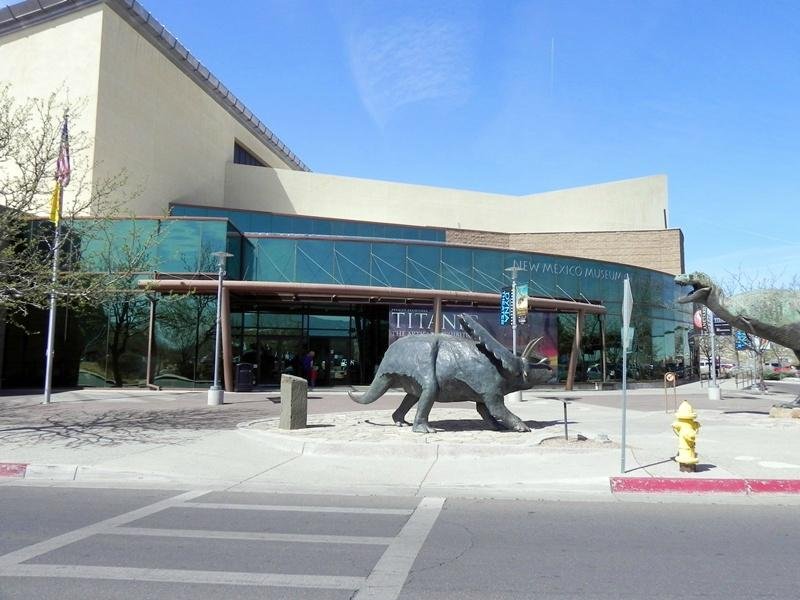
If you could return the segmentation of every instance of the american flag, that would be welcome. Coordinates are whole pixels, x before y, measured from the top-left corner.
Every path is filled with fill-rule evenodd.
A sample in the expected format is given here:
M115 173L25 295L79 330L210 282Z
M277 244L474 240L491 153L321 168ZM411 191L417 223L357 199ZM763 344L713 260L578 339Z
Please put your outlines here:
M66 114L65 116L61 136L61 142L56 167L56 179L62 188L66 187L70 180L71 169L69 153L68 124Z

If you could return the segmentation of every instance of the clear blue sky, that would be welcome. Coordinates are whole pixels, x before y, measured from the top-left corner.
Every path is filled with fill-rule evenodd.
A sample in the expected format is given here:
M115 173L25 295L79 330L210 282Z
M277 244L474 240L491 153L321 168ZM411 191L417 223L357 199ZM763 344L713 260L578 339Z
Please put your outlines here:
M537 1L526 2L301 0L144 0L143 4L265 122L314 171L344 175L511 194L524 194L663 173L669 180L669 225L684 230L687 270L703 270L722 278L741 269L787 280L800 272L798 188L800 181L800 3L793 1Z

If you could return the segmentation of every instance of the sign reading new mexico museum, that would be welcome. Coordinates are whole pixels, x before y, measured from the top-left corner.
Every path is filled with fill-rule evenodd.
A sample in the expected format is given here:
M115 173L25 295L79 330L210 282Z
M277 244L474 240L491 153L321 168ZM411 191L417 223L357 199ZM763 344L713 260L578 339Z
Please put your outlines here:
M518 267L522 270L527 271L533 274L549 274L570 276L580 278L587 278L616 281L621 280L624 276L623 272L611 269L552 261L546 261L514 260L514 266Z

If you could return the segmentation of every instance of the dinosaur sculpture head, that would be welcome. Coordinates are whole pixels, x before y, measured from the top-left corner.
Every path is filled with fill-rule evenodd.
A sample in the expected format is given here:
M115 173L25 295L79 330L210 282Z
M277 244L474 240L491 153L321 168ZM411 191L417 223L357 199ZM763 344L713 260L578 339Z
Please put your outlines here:
M677 303L688 303L692 302L701 303L705 303L715 284L707 274L700 272L694 272L686 274L678 274L674 279L676 284L683 286L691 286L694 290L688 294L677 299Z
M535 385L547 382L554 375L547 358L538 354L534 349L542 338L530 342L519 357L515 356L499 342L476 320L468 314L461 314L458 318L463 328L477 344L479 349L496 362L501 373L506 380L515 381L515 389L529 389Z

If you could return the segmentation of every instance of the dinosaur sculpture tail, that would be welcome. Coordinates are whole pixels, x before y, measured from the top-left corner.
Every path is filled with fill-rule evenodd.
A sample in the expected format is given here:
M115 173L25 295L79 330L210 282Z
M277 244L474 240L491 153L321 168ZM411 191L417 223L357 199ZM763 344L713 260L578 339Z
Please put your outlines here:
M391 383L388 377L382 376L379 375L375 378L367 391L362 395L358 395L351 391L347 391L349 396L355 402L363 404L368 404L374 402L385 393L391 387Z

